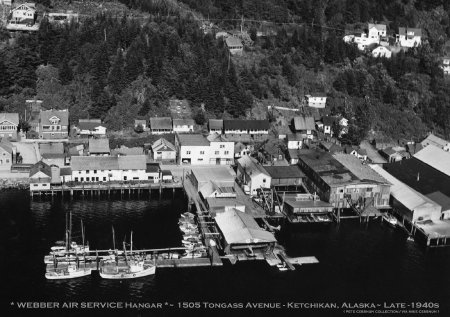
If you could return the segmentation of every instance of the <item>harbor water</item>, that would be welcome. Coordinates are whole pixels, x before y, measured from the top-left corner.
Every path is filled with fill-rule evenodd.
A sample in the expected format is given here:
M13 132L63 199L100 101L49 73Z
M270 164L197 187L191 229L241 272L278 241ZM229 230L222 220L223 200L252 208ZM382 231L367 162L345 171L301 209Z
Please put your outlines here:
M363 304L388 305L399 303L434 308L434 315L450 316L450 306L448 298L450 291L450 248L427 249L407 239L406 233L375 220L365 225L351 219L338 224L285 226L277 236L289 256L316 256L320 263L300 266L294 271L281 272L264 262L251 261L218 267L156 269L156 275L134 280L118 281L102 280L96 272L91 276L70 280L46 280L43 258L56 241L64 239L66 211L72 213L72 238L81 244L80 219L84 223L87 240L91 249L109 249L113 247L111 227L115 228L116 244L129 239L132 229L134 248L161 248L181 246L182 236L177 224L180 213L187 210L187 201L181 190L174 193L170 190L161 194L136 196L123 198L90 197L71 199L58 197L30 198L28 191L0 191L0 244L2 276L0 312L9 312L5 316L41 315L46 316L86 316L97 315L140 316L171 315L179 313L191 315L208 314L233 310L233 314L248 315L251 310L239 307L248 303L266 305L257 307L258 313L332 316L345 314L344 309L322 308L314 306L321 304ZM84 309L18 308L18 303L64 302L100 304L117 303L109 307L92 307ZM311 308L293 308L289 303L309 303ZM113 309L118 302L128 304L127 308ZM378 315L390 315L387 311ZM160 304L159 309L151 304Z

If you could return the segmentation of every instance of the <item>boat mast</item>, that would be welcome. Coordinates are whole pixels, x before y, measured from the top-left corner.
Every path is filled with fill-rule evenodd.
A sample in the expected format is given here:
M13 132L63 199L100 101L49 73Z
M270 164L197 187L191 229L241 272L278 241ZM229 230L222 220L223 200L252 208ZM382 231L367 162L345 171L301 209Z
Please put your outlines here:
M71 240L72 226L72 214L70 211L69 216L69 248L71 244Z
M128 266L128 260L127 256L126 247L125 243L127 242L123 241L123 247L124 249L125 261Z
M113 225L112 227L112 231L113 245L113 249L116 253L115 238L115 233Z
M130 246L130 253L132 256L133 246L133 231L131 231Z
M84 250L85 242L84 229L83 222L81 218L81 222L82 238L82 242L83 252Z
M66 252L69 252L69 247L68 230L68 220L67 213L66 211L65 220L65 240Z

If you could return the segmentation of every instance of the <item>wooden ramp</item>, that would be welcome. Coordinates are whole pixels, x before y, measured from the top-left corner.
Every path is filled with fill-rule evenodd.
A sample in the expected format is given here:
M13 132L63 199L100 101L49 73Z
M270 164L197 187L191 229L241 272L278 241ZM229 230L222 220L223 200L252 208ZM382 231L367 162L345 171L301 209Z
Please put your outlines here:
M315 264L319 263L318 259L316 257L312 256L307 256L303 257L298 257L292 258L286 257L287 261L288 261L292 264L296 265L309 264Z
M157 268L168 268L189 267L198 267L211 266L211 260L208 258L186 258L182 259L157 259L156 264Z

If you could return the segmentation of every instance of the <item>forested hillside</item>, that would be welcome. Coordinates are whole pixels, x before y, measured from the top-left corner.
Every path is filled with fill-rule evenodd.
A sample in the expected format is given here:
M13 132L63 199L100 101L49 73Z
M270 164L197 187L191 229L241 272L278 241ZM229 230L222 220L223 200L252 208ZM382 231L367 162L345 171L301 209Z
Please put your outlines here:
M224 29L236 27L238 22L216 20L245 18L277 22L297 22L293 24L274 24L277 36L256 38L256 31L263 27L261 23L247 22L244 26L255 41L251 48L246 48L243 57L229 57L222 40L216 40L214 34L205 34L201 31L199 23L174 0L120 0L124 5L124 13L119 16L104 13L65 27L51 25L44 18L39 33L19 36L13 45L5 45L0 52L0 111L23 111L26 99L37 97L43 100L46 108L70 108L72 121L86 117L99 117L104 119L110 129L118 130L130 126L134 119L167 114L168 98L189 99L196 110L203 103L210 116L244 116L257 103L299 105L305 93L323 91L328 93L328 109L353 119L352 141L356 143L367 135L370 130L379 131L391 137L421 137L429 130L450 136L450 84L439 67L440 59L444 53L444 44L450 36L450 2L446 1L290 0L179 0ZM363 28L366 22L385 22L392 34L399 25L421 27L427 39L422 47L398 54L389 60L375 59L342 41L345 30ZM150 19L145 23L128 15L125 6L150 13ZM49 1L40 0L45 6Z

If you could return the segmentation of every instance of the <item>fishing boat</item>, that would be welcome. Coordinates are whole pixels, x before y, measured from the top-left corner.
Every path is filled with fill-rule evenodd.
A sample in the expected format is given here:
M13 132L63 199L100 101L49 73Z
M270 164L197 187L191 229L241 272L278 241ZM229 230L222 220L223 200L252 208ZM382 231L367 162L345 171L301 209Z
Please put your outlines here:
M396 227L398 223L397 217L396 219L393 215L392 215L386 212L382 215L382 219L384 220L390 225L394 227Z
M66 256L61 259L57 258L56 254L53 254L53 267L49 268L48 264L45 275L46 279L69 279L81 277L86 276L91 274L92 268L87 266L85 256L81 261L77 253L75 257L75 263L73 263L73 257L69 255L70 244L71 234L71 213L70 215L70 220L69 229L67 229L67 220L66 223L66 250L65 252ZM81 220L82 238L82 246L84 249L84 226Z
M152 264L145 261L143 257L133 254L133 248L132 233L131 231L130 246L130 251L127 251L125 241L123 242L123 246L125 259L125 263L119 265L119 261L113 261L109 260L105 261L102 261L100 268L100 277L107 279L129 279L143 277L155 274L156 268L156 264L154 260ZM128 252L130 256L127 255Z

